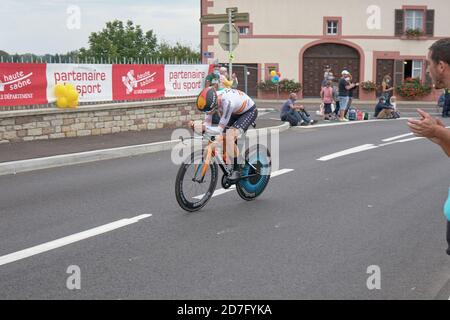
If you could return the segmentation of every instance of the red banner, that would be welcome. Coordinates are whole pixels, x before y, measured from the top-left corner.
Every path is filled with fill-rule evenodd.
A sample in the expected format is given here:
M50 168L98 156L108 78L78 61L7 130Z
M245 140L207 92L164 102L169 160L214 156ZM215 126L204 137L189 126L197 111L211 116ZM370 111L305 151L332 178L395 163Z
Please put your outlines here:
M134 64L116 65L113 65L113 100L126 100L143 99L163 97L165 92L164 85L164 65L138 65Z
M26 63L0 63L0 106L28 105L35 104L47 104L46 89L47 85L46 74L46 64Z

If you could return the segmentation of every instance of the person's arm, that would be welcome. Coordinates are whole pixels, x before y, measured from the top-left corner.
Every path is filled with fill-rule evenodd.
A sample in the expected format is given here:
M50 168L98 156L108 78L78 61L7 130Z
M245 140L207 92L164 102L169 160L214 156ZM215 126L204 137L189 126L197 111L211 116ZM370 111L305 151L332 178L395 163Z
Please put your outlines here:
M351 83L349 83L349 84L345 86L346 90L350 90L356 86L355 84Z
M221 118L217 127L210 126L206 126L206 129L210 132L214 133L215 134L221 134L224 130L227 124L228 124L232 114L231 106L231 102L228 100L224 100L223 98L222 103L222 110L223 112Z
M288 100L290 101L289 104L289 108L292 110L297 110L297 108L292 101Z
M450 157L450 132L440 120L436 118L432 118L429 114L418 108L418 113L423 117L419 120L413 119L408 120L408 125L413 133L417 136L424 137L435 143L441 147L448 157Z
M439 145L440 145L443 150L447 155L449 158L450 156L450 130L444 127L440 126L436 128L436 131L435 138L430 140Z

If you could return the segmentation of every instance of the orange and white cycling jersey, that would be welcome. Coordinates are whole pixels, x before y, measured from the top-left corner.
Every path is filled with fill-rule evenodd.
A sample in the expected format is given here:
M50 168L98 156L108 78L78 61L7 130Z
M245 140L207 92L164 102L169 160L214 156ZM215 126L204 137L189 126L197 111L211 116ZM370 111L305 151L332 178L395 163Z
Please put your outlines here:
M221 134L225 128L228 124L232 115L237 116L242 114L246 112L252 108L255 104L254 102L248 95L241 91L236 89L226 89L221 90L217 91L218 99L219 101L218 110L221 115L218 127L215 131L219 130ZM211 127L212 123L212 115L208 114L205 119L205 123L207 127Z

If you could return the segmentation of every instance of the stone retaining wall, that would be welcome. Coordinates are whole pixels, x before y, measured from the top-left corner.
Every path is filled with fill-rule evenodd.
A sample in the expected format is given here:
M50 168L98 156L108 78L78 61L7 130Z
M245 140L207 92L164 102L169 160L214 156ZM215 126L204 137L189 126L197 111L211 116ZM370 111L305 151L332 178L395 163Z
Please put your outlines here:
M75 109L50 109L7 111L0 111L0 143L4 143L72 137L109 134L120 132L148 130L171 127L179 127L191 120L201 119L202 115L195 109L195 99L175 99L166 101L162 100L146 102L138 102L89 106L82 106Z

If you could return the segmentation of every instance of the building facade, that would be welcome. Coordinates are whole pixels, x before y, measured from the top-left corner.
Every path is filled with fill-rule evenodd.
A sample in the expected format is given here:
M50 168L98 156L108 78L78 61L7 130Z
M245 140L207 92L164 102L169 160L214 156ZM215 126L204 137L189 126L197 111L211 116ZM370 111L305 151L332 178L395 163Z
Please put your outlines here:
M426 71L426 57L430 46L439 39L450 37L450 12L447 0L351 0L339 1L327 0L321 1L299 0L201 0L201 14L224 14L227 7L237 7L240 12L249 12L250 22L236 24L240 34L239 46L234 50L234 60L232 64L249 66L248 90L253 96L257 93L253 90L257 82L270 78L270 71L274 69L281 72L283 78L292 79L301 83L303 87L301 96L318 98L326 64L330 66L335 75L339 75L343 69L349 70L357 82L372 81L378 85L377 92L369 93L361 89L357 94L361 100L373 100L380 91L382 78L389 73L397 85L409 78L419 78L424 84L431 81ZM205 63L216 61L228 63L228 55L218 43L218 34L223 25L202 25L201 40L202 57ZM433 90L432 94L421 99L430 101L437 99L440 93Z

